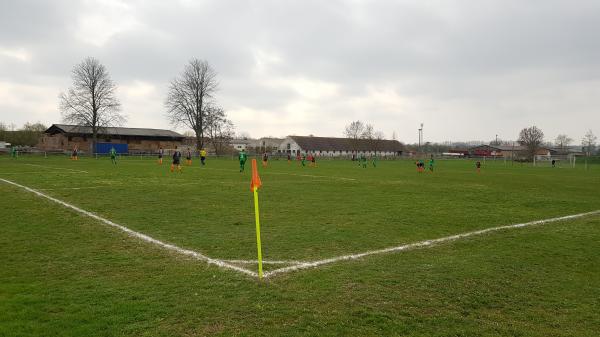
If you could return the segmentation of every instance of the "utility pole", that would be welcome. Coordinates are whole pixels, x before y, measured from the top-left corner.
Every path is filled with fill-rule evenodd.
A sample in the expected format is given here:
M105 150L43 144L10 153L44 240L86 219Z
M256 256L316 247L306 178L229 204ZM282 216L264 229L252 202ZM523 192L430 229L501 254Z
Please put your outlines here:
M511 166L514 166L514 155L515 147L515 143L513 140L512 144L511 159Z
M423 139L423 122L422 124L421 122L420 127L418 130L418 152L421 152L421 146Z

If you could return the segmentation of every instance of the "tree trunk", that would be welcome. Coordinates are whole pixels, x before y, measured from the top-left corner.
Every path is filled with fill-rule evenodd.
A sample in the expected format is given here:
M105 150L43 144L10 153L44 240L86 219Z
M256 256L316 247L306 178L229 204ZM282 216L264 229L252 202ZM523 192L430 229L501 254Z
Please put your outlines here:
M219 156L220 148L217 141L213 140L212 143L215 150L215 155Z
M96 152L97 146L97 135L98 137L97 132L98 134L97 130L94 129L93 131L92 142L90 151L90 155L92 155Z
M196 134L196 150L199 151L203 148L203 142L202 135L197 133Z

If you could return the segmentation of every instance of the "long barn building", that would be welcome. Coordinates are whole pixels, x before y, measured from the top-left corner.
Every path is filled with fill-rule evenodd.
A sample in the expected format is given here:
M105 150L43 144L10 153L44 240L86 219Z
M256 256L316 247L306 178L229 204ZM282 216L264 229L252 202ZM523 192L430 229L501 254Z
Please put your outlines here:
M288 136L280 143L278 153L288 153L293 155L304 154L312 154L318 156L324 156L333 157L359 155L372 155L376 154L382 156L400 156L403 150L403 146L399 141L393 140L376 140L362 139L354 140L346 138L320 137L306 136Z
M108 127L103 129L98 136L96 148L93 152L106 153L113 147L120 153L140 153L144 152L149 153L154 153L161 147L164 149L172 149L177 146L181 146L185 136L170 130L138 128ZM92 149L92 131L90 127L73 125L58 124L54 124L45 131L36 147L41 150L48 151L71 151L76 147L82 151L89 153Z

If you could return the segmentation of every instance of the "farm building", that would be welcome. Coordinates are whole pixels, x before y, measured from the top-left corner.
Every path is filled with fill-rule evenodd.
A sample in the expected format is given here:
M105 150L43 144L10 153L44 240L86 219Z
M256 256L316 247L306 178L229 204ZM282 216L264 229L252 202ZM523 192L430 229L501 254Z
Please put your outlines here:
M277 151L279 153L287 153L295 155L297 154L310 153L319 156L329 156L333 157L344 156L350 156L353 154L361 154L370 155L375 154L385 156L398 156L402 154L403 148L402 144L395 140L373 140L363 139L353 140L346 138L320 137L305 136L287 136L281 143Z
M106 153L113 147L120 153L129 153L155 152L161 147L165 149L171 149L181 145L185 137L178 133L169 130L137 128L109 127L103 128L98 137L98 141L94 152L102 153ZM92 131L90 127L73 125L53 124L44 133L36 147L41 150L48 151L70 151L76 147L82 151L87 152L92 148Z
M249 139L232 139L230 142L231 147L232 147L237 151L245 150L250 147L250 143L253 141Z
M472 147L468 149L469 156L486 157L502 157L503 155L503 151L501 150L501 146L481 145L477 145L479 146Z
M451 157L465 157L469 155L469 150L465 148L452 148L443 154Z
M525 146L519 145L479 145L469 149L469 155L477 157L492 157L515 158L521 158L526 150ZM549 157L552 155L552 151L548 148L540 147L536 153L536 157Z

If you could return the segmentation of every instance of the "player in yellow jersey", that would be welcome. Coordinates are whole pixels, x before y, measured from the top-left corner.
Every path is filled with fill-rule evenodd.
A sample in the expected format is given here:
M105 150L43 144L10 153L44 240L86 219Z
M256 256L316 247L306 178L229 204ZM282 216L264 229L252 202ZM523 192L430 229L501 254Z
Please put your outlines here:
M205 164L206 156L206 151L205 149L201 149L200 153L200 157L202 166L206 165Z

